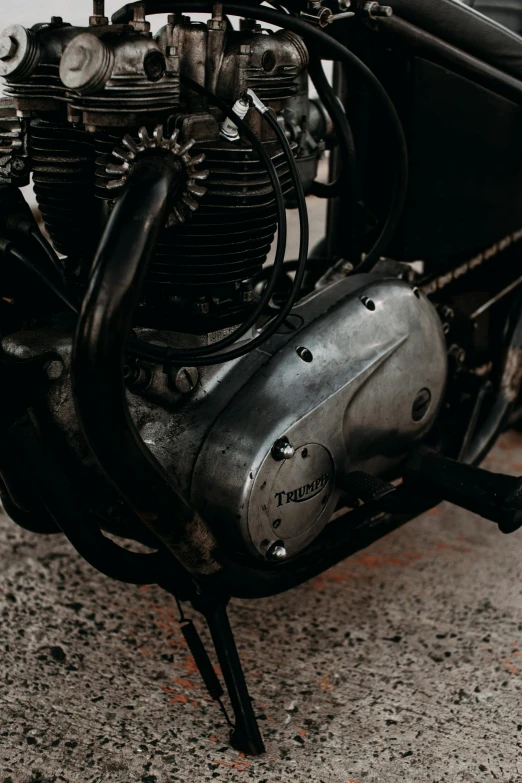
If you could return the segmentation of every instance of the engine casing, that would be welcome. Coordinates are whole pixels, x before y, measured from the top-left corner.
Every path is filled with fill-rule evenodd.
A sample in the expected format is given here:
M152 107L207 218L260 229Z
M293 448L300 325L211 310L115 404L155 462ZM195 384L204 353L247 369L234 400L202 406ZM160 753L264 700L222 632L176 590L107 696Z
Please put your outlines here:
M296 554L320 533L335 510L340 494L336 477L358 469L376 475L393 471L410 447L430 429L440 408L447 371L447 352L439 318L427 299L404 282L359 276L336 284L310 297L294 313L304 321L296 333L279 346L222 411L208 433L196 462L190 497L202 515L220 526L225 522L237 531L252 553L264 556L276 542L283 544L289 556ZM284 439L293 447L294 457L279 460L273 444ZM423 390L422 399L431 399L420 418L414 404Z
M201 370L199 381L191 394L180 394L159 365L152 368L149 384L138 393L127 392L131 415L143 440L163 466L182 495L212 524L217 535L235 541L237 548L263 559L275 543L282 542L289 556L297 554L321 532L335 510L340 494L336 477L358 469L374 475L392 474L413 444L429 432L440 408L447 374L447 350L440 322L432 303L404 281L360 275L333 283L309 296L296 307L283 330L261 348L234 362ZM72 334L45 333L40 330L15 334L2 340L7 353L22 358L52 350L61 355L65 370L48 393L47 406L52 426L59 429L65 448L91 475L98 471L78 426L70 384ZM285 437L295 450L291 459L276 459L273 445ZM143 329L141 338L161 342L161 333ZM425 404L419 409L418 402L420 391ZM87 502L98 501L93 490Z

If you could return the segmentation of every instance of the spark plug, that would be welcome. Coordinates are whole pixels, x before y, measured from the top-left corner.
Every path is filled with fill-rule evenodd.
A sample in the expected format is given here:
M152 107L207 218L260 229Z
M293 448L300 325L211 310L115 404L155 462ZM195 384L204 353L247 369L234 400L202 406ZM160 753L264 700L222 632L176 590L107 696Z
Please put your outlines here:
M220 125L220 135L227 140L231 142L239 141L240 135L237 127L231 119L227 117ZM241 120L245 118L250 108L250 102L242 96L235 103L232 109L233 113L237 115Z

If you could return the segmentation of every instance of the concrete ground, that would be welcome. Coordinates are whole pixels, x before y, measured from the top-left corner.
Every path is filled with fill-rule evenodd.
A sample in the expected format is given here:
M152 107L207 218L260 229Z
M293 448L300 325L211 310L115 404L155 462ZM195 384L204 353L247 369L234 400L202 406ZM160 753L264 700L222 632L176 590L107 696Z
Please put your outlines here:
M152 783L212 781L270 783L416 783L522 781L522 532L505 538L493 524L444 504L294 592L258 602L236 601L230 611L268 750L264 758L247 759L227 747L228 732L220 712L206 695L180 632L173 600L159 589L123 586L102 577L81 560L61 537L40 538L17 529L4 515L0 517L1 606L0 647L3 652L0 693L0 783ZM522 472L522 435L505 434L488 463L492 470Z

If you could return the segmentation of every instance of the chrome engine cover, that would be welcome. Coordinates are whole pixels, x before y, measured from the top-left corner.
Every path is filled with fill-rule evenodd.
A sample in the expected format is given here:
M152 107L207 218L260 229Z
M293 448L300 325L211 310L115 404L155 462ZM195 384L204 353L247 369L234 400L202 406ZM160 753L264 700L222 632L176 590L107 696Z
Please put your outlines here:
M283 544L289 557L298 553L325 527L340 497L336 477L358 469L376 476L396 468L414 443L425 435L436 420L447 378L447 350L439 318L429 299L401 280L359 275L333 283L311 294L295 307L283 331L241 359L215 367L202 368L199 382L192 394L176 393L160 366L151 367L152 377L147 389L127 395L130 413L143 441L166 470L176 488L214 528L218 537L264 559L274 544ZM102 477L83 438L75 412L70 377L72 338L70 332L36 330L17 333L1 341L6 353L22 359L51 350L60 355L64 370L47 395L47 425L59 429L61 442L86 472ZM295 451L291 458L281 460L273 444L285 438ZM164 342L167 335L145 330L141 338ZM425 401L420 418L414 404L422 390ZM97 500L93 491L90 503Z
M309 298L293 312L304 320L300 329L264 363L220 413L203 443L194 471L191 496L200 513L220 527L225 523L239 534L251 553L265 557L275 543L283 544L289 557L296 554L315 538L327 523L339 499L336 476L360 469L375 476L396 467L413 443L427 433L436 418L443 395L447 373L447 349L437 313L426 297L403 281L359 276L333 285ZM422 390L428 390L431 398L422 416L413 415L414 402ZM294 456L281 460L272 447L283 438L293 447Z

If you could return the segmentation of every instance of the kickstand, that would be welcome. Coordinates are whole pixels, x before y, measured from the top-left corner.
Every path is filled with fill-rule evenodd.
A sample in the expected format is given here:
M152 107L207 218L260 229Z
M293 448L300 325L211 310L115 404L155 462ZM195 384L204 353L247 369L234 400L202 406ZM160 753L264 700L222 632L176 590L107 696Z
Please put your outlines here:
M234 748L249 755L262 755L265 751L264 744L254 712L251 698L249 694L243 670L227 612L227 600L204 597L194 602L194 607L204 616L209 628L235 717L234 726L231 737L231 743Z

